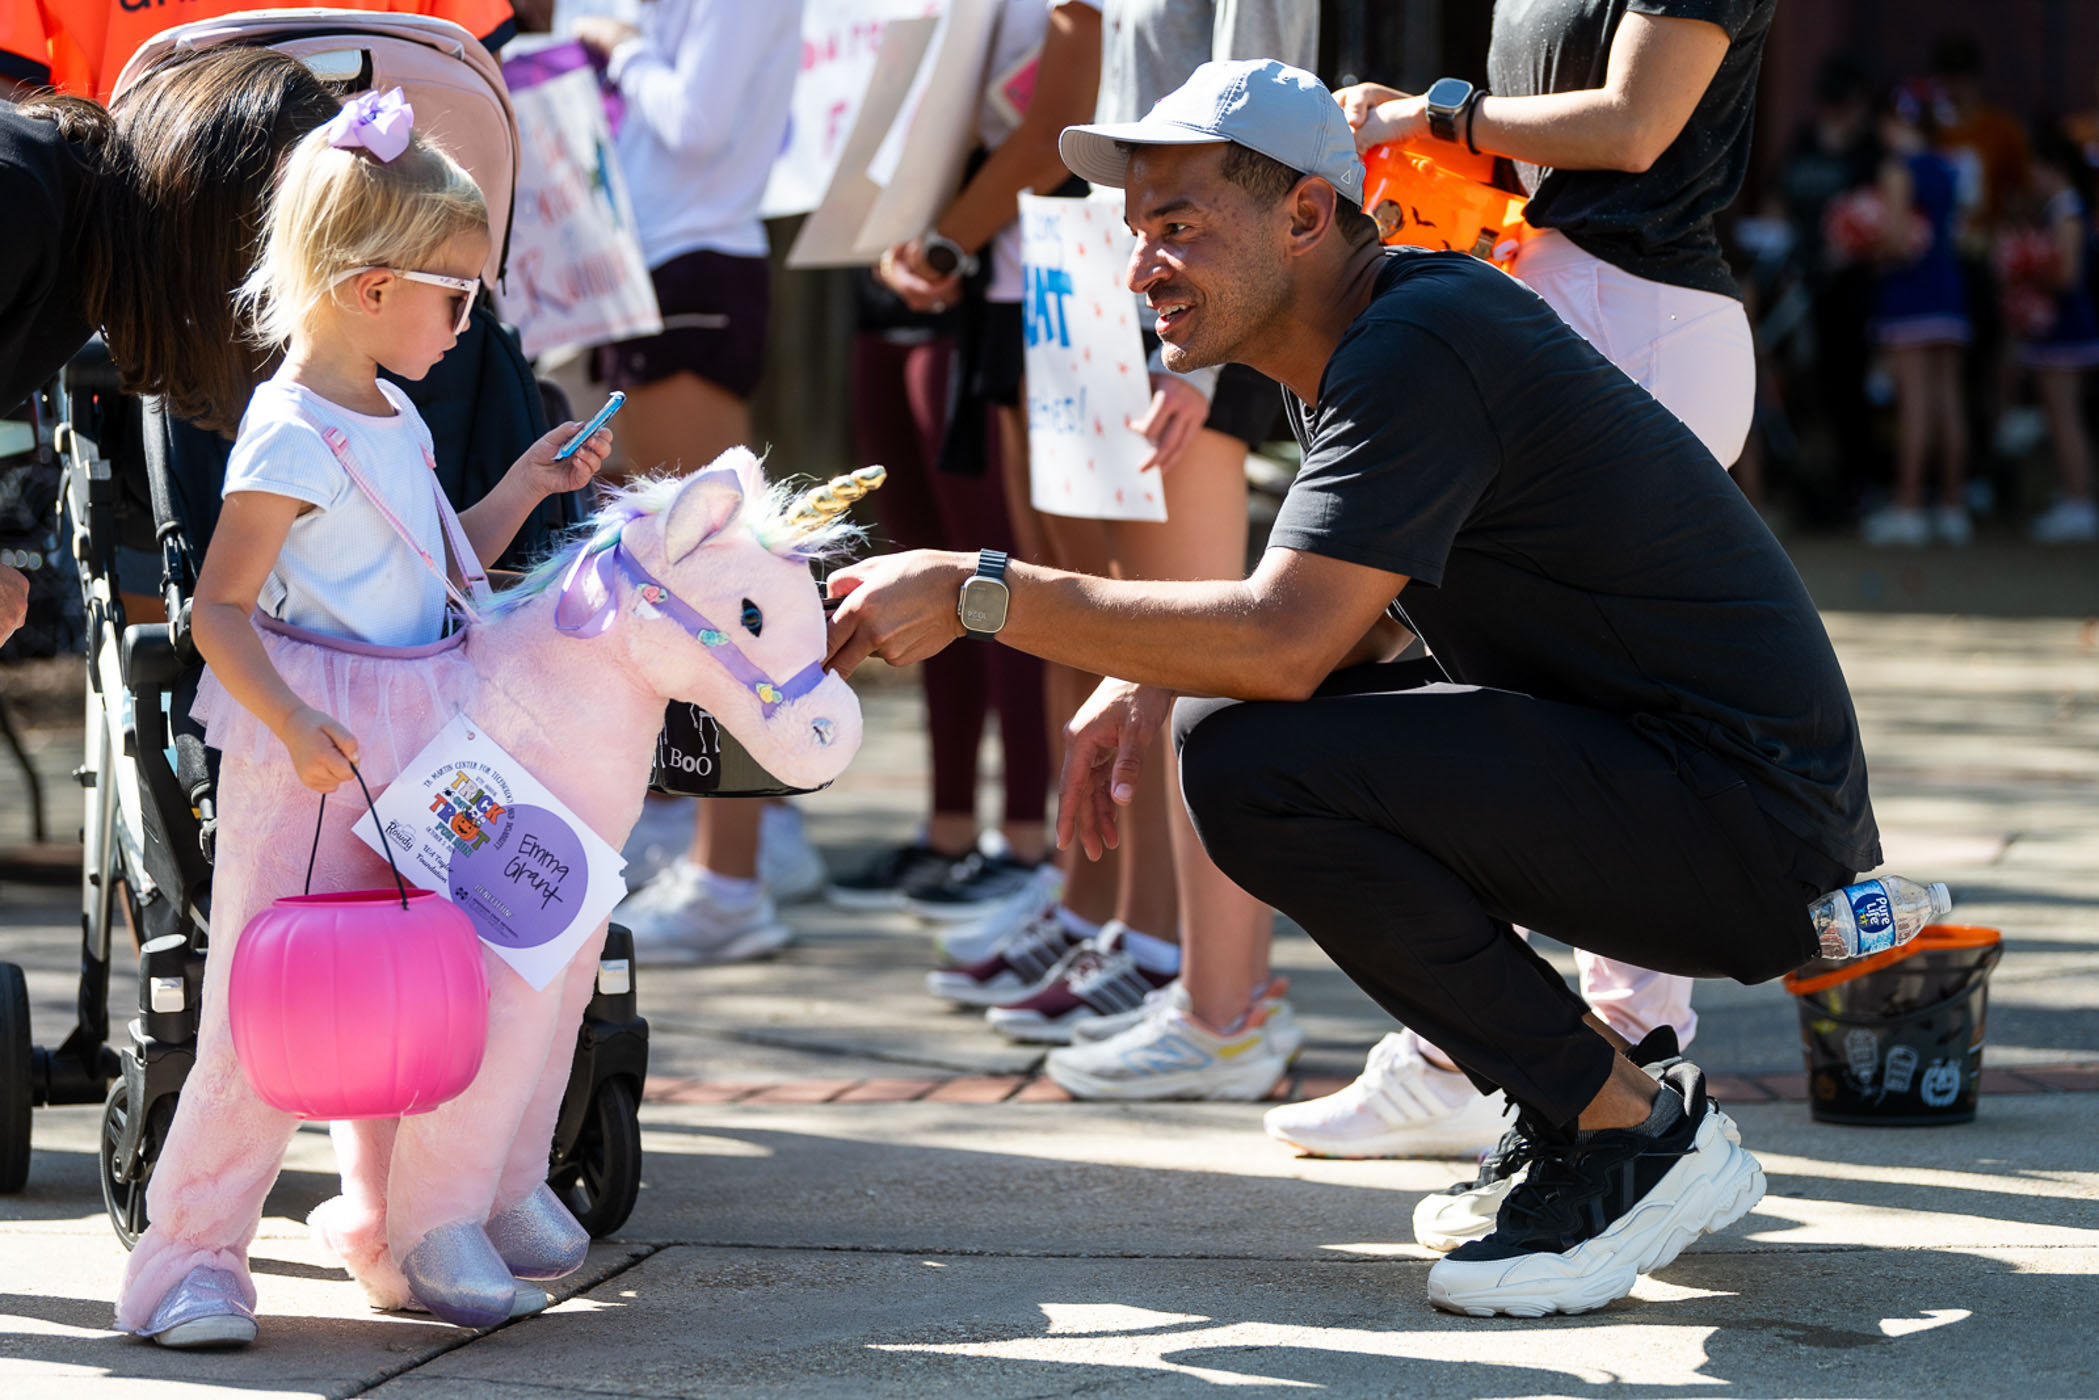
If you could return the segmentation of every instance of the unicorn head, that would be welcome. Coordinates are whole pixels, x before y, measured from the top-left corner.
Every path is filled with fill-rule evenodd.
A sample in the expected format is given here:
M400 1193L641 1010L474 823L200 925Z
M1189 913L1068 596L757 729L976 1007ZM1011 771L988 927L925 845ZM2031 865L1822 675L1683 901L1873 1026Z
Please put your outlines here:
M794 517L795 500L784 489L768 486L755 456L734 448L707 468L686 478L646 480L622 491L593 519L590 539L539 568L512 597L556 590L555 624L571 636L624 635L626 660L661 696L701 705L732 733L767 770L794 787L815 787L836 778L857 750L862 732L858 701L844 681L821 668L828 647L825 615L810 561L840 550L857 532L844 523Z

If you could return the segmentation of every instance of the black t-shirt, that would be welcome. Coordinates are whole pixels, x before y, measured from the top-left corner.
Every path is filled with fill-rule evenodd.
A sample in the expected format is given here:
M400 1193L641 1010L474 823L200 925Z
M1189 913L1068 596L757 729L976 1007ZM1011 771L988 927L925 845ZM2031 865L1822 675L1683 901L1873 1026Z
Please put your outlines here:
M1518 163L1518 174L1530 195L1527 218L1536 227L1553 228L1601 260L1649 280L1739 297L1714 229L1714 216L1734 200L1747 171L1762 45L1778 0L1495 0L1488 67L1491 92L1507 96L1530 96L1601 88L1606 80L1610 47L1625 12L1706 21L1725 29L1731 45L1684 129L1646 172L1553 169Z
M13 411L28 395L53 376L93 333L81 310L82 294L73 252L78 243L90 173L79 152L48 121L22 116L13 105L0 101L0 208L6 211L7 234L0 242L0 415Z
M1397 251L1386 258L1370 306L1350 325L1324 370L1315 407L1284 397L1305 461L1272 530L1269 543L1410 576L1396 606L1454 680L1618 713L1673 754L1688 745L1717 757L1744 775L1765 812L1816 850L1852 871L1880 863L1855 712L1829 638L1790 560L1723 469L1690 431L1518 282L1465 254Z

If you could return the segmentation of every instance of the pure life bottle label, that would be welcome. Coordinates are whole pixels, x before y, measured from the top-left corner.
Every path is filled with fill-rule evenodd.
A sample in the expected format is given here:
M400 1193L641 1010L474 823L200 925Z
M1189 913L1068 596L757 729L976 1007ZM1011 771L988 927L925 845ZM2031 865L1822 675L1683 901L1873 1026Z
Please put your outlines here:
M1858 955L1863 956L1885 951L1896 943L1896 925L1889 895L1879 880L1869 880L1846 888L1855 924Z

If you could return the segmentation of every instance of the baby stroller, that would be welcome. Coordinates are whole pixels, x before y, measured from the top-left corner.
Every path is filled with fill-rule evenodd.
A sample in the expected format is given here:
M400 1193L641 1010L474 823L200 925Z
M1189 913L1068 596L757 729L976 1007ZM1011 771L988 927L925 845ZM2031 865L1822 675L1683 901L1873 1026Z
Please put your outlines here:
M210 907L216 761L188 713L203 666L188 630L190 595L216 519L226 444L167 417L160 404L121 396L105 351L90 345L40 404L63 463L62 513L82 583L89 687L84 764L76 775L88 791L83 864L82 963L76 1028L56 1050L31 1045L22 970L0 963L0 1193L25 1186L32 1105L103 1102L99 1170L108 1217L128 1248L146 1228L146 1189L193 1057ZM488 282L500 278L516 168L516 130L497 64L465 30L439 19L349 11L261 11L168 30L134 56L116 85L119 94L168 52L227 43L265 43L301 59L345 92L398 85L483 186L493 221ZM630 935L616 926L607 940L557 1125L548 1181L594 1237L622 1226L636 1201L640 1175L638 1107L647 1061L647 1023L637 1014ZM547 426L547 411L514 338L477 305L474 326L431 379L460 358L470 382L411 386L411 397L475 398L476 415L429 413L443 482L454 495L471 501ZM128 624L118 581L119 546L152 541L168 622ZM121 1051L107 1045L110 966L119 923L139 948L137 1013ZM518 549L529 550L581 514L573 499L526 526ZM495 417L500 431L463 421Z

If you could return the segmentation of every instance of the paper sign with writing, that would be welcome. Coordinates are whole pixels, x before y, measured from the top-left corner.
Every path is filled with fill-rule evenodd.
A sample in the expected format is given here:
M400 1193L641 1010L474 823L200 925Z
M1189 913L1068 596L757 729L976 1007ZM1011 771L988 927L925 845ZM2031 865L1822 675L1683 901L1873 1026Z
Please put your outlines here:
M467 913L480 937L538 991L560 974L625 893L624 859L466 716L456 716L405 768L377 801L376 808L404 878L447 896ZM369 811L352 829L376 851L383 849Z
M769 218L809 212L816 207L829 187L873 76L886 21L907 18L937 18L944 9L943 0L803 0L801 62L790 106L790 125L784 148L774 166L761 203L761 216Z
M1158 473L1139 470L1151 450L1145 438L1125 425L1143 416L1151 393L1133 299L1123 280L1133 240L1122 220L1119 191L1115 201L1022 196L1026 394L1032 504L1042 512L1072 517L1161 521L1167 517Z
M595 76L581 45L572 41L532 47L509 58L503 66L518 121L520 156L507 272L502 289L503 317L518 326L525 354L533 357L557 348L658 334L662 321Z

